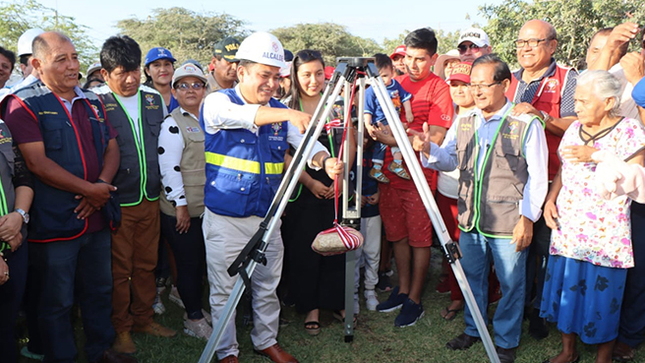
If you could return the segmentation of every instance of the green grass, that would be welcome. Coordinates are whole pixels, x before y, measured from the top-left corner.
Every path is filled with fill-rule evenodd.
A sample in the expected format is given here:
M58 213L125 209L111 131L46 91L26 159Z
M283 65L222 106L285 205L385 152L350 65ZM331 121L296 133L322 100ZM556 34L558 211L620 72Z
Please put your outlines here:
M303 329L304 315L296 313L294 308L284 308L283 314L291 323L280 331L278 340L282 347L303 363L326 362L340 363L345 362L465 362L469 363L488 362L483 344L478 343L466 351L452 351L445 348L445 343L464 331L463 311L452 321L444 321L439 314L440 310L449 304L449 294L438 294L433 290L439 273L441 256L438 250L433 249L430 272L423 297L425 315L415 326L404 328L395 328L393 324L396 313L381 313L368 311L361 299L361 311L352 343L344 343L344 332L341 323L332 318L331 312L323 311L321 315L321 333L314 337L309 336ZM158 363L197 362L207 342L183 335L182 309L167 300L167 291L163 298L168 312L162 316L156 317L157 321L178 331L178 336L170 339L152 337L141 334L132 334L138 351L135 356L143 363ZM560 335L554 326L550 326L550 335L545 339L538 342L528 335L528 322L524 321L520 347L517 352L517 363L538 363L557 354L560 348ZM251 327L243 327L238 313L238 338L241 362L269 363L269 360L254 354L250 336ZM582 363L595 362L595 347L578 343ZM634 362L645 362L645 354L638 350ZM82 332L77 319L76 325L80 344ZM387 299L388 293L378 294L381 301ZM20 363L34 362L23 358ZM85 362L82 352L79 362ZM489 314L494 312L493 306Z

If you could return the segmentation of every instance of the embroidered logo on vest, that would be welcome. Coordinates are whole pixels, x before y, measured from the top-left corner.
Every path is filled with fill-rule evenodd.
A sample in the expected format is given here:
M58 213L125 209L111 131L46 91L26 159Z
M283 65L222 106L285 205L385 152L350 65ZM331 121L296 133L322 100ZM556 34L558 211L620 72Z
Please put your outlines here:
M519 136L519 132L518 121L510 121L508 127L506 131L502 133L502 138L507 139L516 140Z
M555 93L559 84L559 81L556 79L549 79L546 84L544 88L544 93Z

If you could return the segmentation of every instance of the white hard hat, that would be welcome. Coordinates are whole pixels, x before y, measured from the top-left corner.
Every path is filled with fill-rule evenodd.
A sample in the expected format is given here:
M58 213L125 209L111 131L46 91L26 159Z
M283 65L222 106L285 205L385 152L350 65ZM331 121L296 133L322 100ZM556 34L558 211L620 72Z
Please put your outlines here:
M244 39L240 45L235 57L236 59L243 60L247 60L265 65L283 68L286 66L284 59L284 51L281 42L272 34L265 32L256 32Z
M89 66L86 73L88 77L94 72L98 70L101 70L102 68L101 62L100 61L94 63Z
M34 39L38 36L45 32L44 30L37 28L33 28L26 31L19 37L18 42L18 52L17 56L19 57L24 55L28 55L32 54L32 44Z

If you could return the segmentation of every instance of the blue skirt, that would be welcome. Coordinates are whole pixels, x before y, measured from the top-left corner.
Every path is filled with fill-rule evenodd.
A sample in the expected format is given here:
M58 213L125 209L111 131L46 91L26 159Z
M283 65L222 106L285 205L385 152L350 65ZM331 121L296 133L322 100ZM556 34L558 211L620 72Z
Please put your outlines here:
M590 263L555 255L549 257L545 280L540 315L550 322L557 322L558 329L565 334L576 333L585 344L598 344L615 340L618 334L621 308L626 278L627 269L612 268L594 265Z

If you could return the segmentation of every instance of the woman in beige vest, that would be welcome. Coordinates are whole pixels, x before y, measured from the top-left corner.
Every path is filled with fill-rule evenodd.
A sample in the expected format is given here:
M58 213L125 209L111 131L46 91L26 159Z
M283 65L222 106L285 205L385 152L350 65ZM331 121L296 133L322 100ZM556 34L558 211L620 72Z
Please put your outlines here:
M205 95L206 79L200 69L189 62L176 70L172 82L172 91L179 103L179 107L172 111L162 124L159 139L159 160L163 190L160 207L162 234L171 246L177 264L177 287L186 311L184 326L186 334L207 340L211 335L210 316L201 310L202 292L202 280L205 270L205 252L201 224L201 216L204 210L205 159L204 148L204 135L198 121L201 103Z

